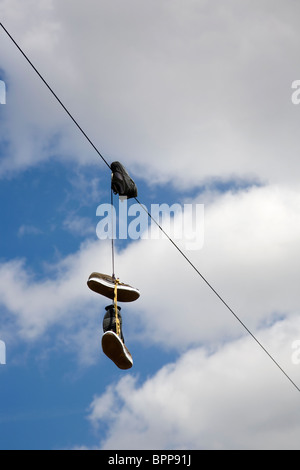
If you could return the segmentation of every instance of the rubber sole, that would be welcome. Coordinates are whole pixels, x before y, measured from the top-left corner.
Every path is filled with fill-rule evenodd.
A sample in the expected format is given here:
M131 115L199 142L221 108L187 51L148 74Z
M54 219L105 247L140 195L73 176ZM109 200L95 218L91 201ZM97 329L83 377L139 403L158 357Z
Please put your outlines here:
M104 354L116 364L118 368L124 370L128 370L133 366L133 362L132 357L128 350L122 341L117 334L112 331L109 331L103 334L102 341L102 347Z
M92 273L89 278L87 284L91 290L112 300L114 299L115 281L111 276L103 274L97 273ZM132 302L137 300L140 296L139 290L129 285L119 282L117 287L117 291L118 301L123 302Z

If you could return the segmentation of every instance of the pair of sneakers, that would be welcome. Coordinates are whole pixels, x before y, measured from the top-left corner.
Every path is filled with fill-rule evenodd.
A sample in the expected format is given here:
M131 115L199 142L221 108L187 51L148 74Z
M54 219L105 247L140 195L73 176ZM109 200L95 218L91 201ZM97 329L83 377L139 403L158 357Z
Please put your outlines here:
M122 331L122 323L121 308L117 307L117 313L120 324L120 334L117 334L115 305L106 306L106 313L103 322L103 328L104 334L102 338L102 347L103 351L119 368L124 370L129 369L133 366L133 360L131 355L125 344L124 337ZM114 300L116 284L116 280L112 276L93 272L89 278L88 283L88 287L95 292L111 299ZM125 302L131 302L138 299L140 295L139 290L127 284L122 283L118 281L117 286L117 295L118 301Z

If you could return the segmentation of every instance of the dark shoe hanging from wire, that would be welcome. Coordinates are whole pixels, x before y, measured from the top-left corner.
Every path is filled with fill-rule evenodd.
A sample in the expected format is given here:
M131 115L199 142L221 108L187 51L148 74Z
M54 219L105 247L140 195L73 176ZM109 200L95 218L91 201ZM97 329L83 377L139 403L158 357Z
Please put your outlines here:
M129 198L136 198L138 194L137 187L135 183L129 175L127 171L123 165L119 162L113 162L111 165L112 174L112 178L111 187L115 195L117 194L120 196Z

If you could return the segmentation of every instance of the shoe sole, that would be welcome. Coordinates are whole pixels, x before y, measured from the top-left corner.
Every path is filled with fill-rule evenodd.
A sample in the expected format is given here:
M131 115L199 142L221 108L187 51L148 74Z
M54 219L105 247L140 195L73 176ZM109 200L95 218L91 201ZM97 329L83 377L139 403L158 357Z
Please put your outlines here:
M104 354L116 364L119 369L125 370L129 369L133 366L133 362L132 357L128 350L122 341L117 334L112 331L108 331L103 335L102 340L102 347Z
M102 274L96 273L92 273L88 280L87 284L90 289L95 292L99 294L109 298L113 300L115 291L115 280L110 276ZM132 302L136 300L141 296L139 290L128 285L123 283L119 283L117 287L117 291L118 301L123 302Z

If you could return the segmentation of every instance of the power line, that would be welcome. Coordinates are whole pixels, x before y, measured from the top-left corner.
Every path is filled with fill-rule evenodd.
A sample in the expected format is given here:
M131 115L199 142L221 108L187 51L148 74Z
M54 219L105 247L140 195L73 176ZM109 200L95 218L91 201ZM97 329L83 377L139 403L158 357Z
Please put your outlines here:
M0 25L11 40L15 45L20 52L46 86L71 119L90 144L101 158L106 165L110 168L110 166L106 160L85 132L60 99L40 73L14 39L3 25L1 22Z
M162 232L179 252L202 279L212 291L232 314L247 332L255 341L287 378L300 393L300 389L289 376L263 345L249 329L238 316L228 304L214 288L203 275L174 241L165 231L157 221L153 217L145 207L140 202L136 197L136 200L148 215L151 220L155 223Z
M245 324L223 298L214 288L185 254L174 241L165 231L162 227L153 217L141 202L136 197L135 199L137 202L143 209L151 220L156 224L161 231L200 277L231 313L247 332L267 355L277 367L285 376L296 389L300 392L300 389L269 352L249 329ZM56 94L27 56L18 44L3 25L1 22L0 25L5 32L26 60L43 82L77 127L110 170L111 168L106 160L88 136ZM113 271L114 269L114 256L113 258ZM112 254L114 249L112 244Z

